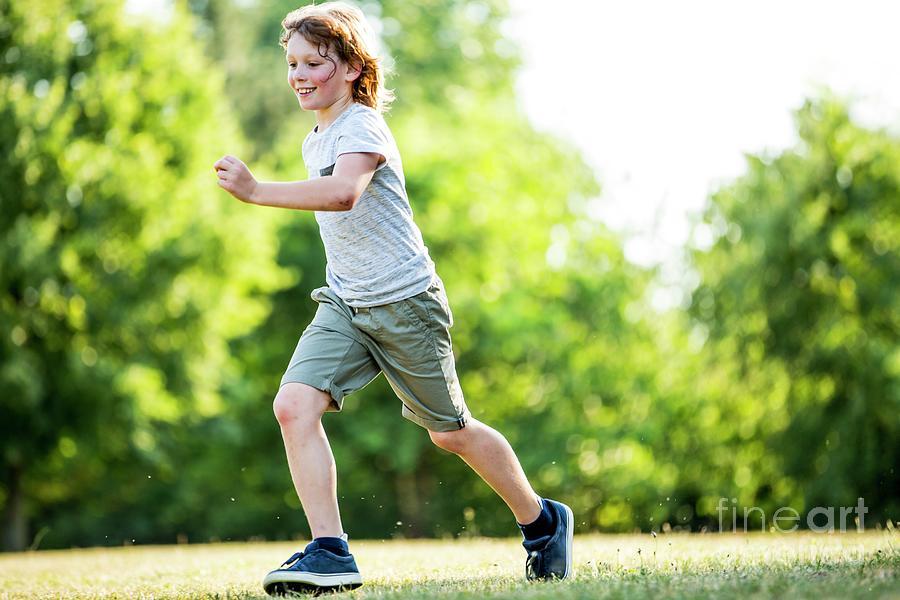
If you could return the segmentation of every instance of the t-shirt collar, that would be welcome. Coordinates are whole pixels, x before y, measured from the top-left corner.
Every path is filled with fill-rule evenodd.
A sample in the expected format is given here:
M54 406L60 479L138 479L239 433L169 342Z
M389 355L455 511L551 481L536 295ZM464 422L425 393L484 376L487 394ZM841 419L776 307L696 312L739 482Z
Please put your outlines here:
M358 102L353 102L342 112L338 116L324 132L318 132L318 123L312 131L312 135L323 135L333 128L336 125L346 116L350 113L355 110L358 105Z

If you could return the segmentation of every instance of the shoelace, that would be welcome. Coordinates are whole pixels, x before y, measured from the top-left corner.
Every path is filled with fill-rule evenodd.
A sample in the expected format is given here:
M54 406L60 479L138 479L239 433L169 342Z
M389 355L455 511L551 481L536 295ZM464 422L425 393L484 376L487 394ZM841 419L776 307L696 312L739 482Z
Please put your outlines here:
M526 561L526 575L529 577L540 577L539 573L541 568L541 554L537 551L530 551Z
M298 552L294 554L281 565L282 567L291 565L295 562L299 560L304 556L304 552Z

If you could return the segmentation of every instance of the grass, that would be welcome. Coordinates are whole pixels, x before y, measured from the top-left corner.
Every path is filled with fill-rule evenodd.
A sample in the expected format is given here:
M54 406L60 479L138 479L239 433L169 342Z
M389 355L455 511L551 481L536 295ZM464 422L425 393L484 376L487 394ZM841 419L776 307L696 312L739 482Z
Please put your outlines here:
M764 598L833 598L900 599L900 536L897 532L876 531L859 534L688 534L611 536L607 535L575 536L575 578L562 582L531 584L524 581L524 553L517 540L477 539L446 541L356 541L352 547L366 584L356 591L336 596L336 600L379 599L555 599ZM82 549L0 555L0 598L265 598L260 579L296 549L295 543L239 543Z

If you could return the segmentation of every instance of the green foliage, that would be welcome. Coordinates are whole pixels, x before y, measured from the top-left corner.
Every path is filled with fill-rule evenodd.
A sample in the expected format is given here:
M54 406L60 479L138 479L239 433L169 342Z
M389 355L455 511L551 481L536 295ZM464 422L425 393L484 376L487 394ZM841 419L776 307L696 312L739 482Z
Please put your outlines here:
M151 464L177 477L176 467L159 449L157 428L223 411L219 390L224 375L239 368L229 357L228 340L252 330L269 309L265 296L286 280L273 261L275 246L269 220L245 218L245 209L219 195L209 186L210 165L225 150L210 143L239 140L220 92L221 83L191 36L191 22L179 11L171 24L129 25L118 2L14 2L7 8L1 32L0 151L4 155L0 212L0 435L3 439L4 487L9 498L24 493L31 503L92 502L93 493L116 491L115 500L97 505L103 522L121 504L130 505L141 490L132 483Z
M743 496L757 502L791 503L799 507L849 505L860 495L875 513L897 515L900 454L900 316L896 300L900 279L900 140L885 132L869 130L853 124L843 103L827 97L807 103L796 115L802 143L776 157L750 157L746 176L715 194L705 221L720 236L711 251L694 255L703 280L694 295L691 313L709 332L712 351L733 379L719 386L722 407L734 411L720 416L740 423L741 459L735 481Z
M803 144L774 158L750 157L747 175L714 194L705 221L718 238L711 250L693 254L700 281L689 310L657 314L644 302L656 274L626 262L618 238L587 216L586 205L601 189L583 159L565 143L533 128L520 112L512 83L518 52L501 35L505 2L465 0L411 3L386 0L361 4L384 42L398 99L386 117L401 150L412 209L447 289L455 319L452 335L462 387L473 414L510 438L538 492L572 504L582 531L714 526L719 496L762 507L770 517L777 506L853 505L860 494L876 516L897 516L898 364L898 141L890 135L854 126L841 104L829 99L811 103L797 115ZM0 182L0 431L4 472L0 497L7 515L31 516L41 547L186 540L305 537L306 524L291 482L270 404L294 346L316 307L308 292L324 283L324 257L314 215L240 205L216 188L210 165L224 153L237 154L263 179L303 179L300 143L313 124L286 86L278 24L295 3L192 0L169 15L129 15L117 1L4 5L0 30ZM400 402L380 377L324 420L336 454L344 526L356 538L517 534L506 507L460 460L433 447L424 431L400 418Z

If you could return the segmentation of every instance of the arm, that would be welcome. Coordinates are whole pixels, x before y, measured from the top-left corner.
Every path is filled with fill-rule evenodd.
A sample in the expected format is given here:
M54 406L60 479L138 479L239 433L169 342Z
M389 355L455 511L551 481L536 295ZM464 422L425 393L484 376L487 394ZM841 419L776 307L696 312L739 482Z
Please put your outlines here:
M302 210L329 211L340 211L351 210L371 180L375 170L382 158L378 153L348 153L339 155L332 175L310 180L290 182L257 182L242 161L230 156L225 156L214 164L219 178L218 182L221 187L242 201L253 204Z

